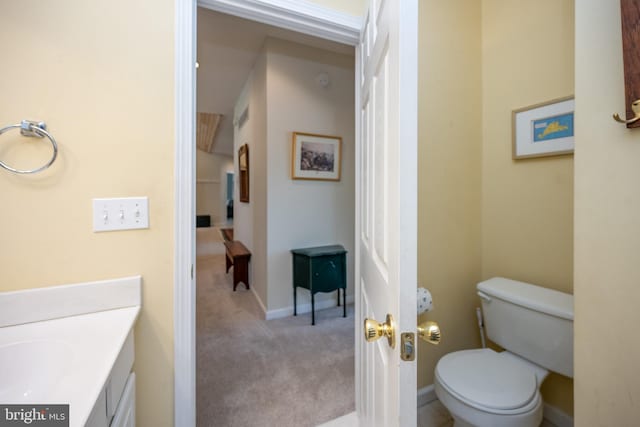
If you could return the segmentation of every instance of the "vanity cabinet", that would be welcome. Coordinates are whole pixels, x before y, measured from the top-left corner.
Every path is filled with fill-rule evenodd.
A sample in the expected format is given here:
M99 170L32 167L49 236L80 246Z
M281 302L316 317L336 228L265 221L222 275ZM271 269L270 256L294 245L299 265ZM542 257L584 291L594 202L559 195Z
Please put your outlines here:
M135 427L135 373L132 372L130 375L125 387L110 427Z
M94 406L91 414L86 424L86 427L135 427L135 374L131 371L133 366L134 356L134 344L133 331L131 331L128 336L114 364L104 387L99 397Z

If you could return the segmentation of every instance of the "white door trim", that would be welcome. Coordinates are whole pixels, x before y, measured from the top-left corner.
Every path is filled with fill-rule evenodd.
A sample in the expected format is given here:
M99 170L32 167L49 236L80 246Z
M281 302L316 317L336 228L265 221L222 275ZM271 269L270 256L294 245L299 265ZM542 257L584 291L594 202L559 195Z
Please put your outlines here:
M195 97L196 25L196 0L177 0L175 9L175 128L174 215L175 219L174 230L175 235L174 258L174 425L184 427L196 427L195 281L193 277L195 265ZM361 19L301 0L201 0L198 4L204 7L240 17L269 24L334 41L356 46L359 40ZM356 82L356 99L358 99L359 86ZM356 56L356 71L360 59Z
M399 56L399 64L401 76L399 88L399 97L401 101L399 139L405 148L399 151L400 155L398 163L404 170L398 189L400 204L403 208L400 224L399 235L412 237L403 239L398 257L404 261L399 275L401 293L408 293L400 296L400 300L406 302L411 299L410 307L416 307L417 266L417 233L418 195L417 188L418 166L417 158L418 150L418 28L418 0L406 1L404 8L400 7ZM413 387L407 396L406 390L400 400L400 425L415 425L416 421L415 403L417 399L417 390ZM417 361L400 369L400 384L415 384L417 376ZM417 325L417 318L414 310L411 316L406 311L398 320L399 331L414 331ZM406 177L411 177L415 185L413 194L401 189L411 187ZM410 7L407 3L413 3ZM411 298L407 294L412 294Z
M358 17L349 15L302 0L198 0L198 6L224 13L256 21L318 37L354 46L358 43L362 19Z
M175 2L175 141L174 236L175 240L174 251L174 426L196 426L195 385L195 282L193 278L195 258L195 91L196 25L196 0L181 0Z
M361 277L361 250L360 245L362 209L361 196L359 189L361 188L362 158L362 134L361 129L362 123L362 105L361 101L362 81L362 67L363 67L360 37L367 37L361 33L355 51L356 58L355 71L355 129L355 172L354 176L355 194L354 253L354 297L355 301L354 306L354 316L356 320L356 333L354 349L355 371L355 409L356 417L359 421L363 410L362 405L363 387L363 377L364 373L360 364L363 340L358 339L358 323L364 318L361 311L361 282L357 279Z

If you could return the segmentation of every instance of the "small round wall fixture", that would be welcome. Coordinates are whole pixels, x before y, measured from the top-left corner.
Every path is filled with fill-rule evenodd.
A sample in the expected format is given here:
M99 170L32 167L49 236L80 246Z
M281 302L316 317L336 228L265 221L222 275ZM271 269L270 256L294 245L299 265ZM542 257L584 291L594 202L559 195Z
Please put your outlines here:
M315 79L316 83L321 87L326 88L330 85L330 77L328 73L324 72L322 72L317 75Z

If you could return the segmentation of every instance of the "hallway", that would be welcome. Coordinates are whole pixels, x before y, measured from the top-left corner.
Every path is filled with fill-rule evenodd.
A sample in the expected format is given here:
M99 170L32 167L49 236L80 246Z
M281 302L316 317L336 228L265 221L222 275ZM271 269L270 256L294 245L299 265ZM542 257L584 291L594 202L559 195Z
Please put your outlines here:
M354 321L353 306L348 306L348 318L342 318L342 309L338 307L316 312L316 326L310 326L310 314L266 321L254 296L241 285L232 292L232 271L225 275L224 248L218 229L197 229L198 258L197 264L197 427L222 426L265 426L314 426L350 412L354 411Z

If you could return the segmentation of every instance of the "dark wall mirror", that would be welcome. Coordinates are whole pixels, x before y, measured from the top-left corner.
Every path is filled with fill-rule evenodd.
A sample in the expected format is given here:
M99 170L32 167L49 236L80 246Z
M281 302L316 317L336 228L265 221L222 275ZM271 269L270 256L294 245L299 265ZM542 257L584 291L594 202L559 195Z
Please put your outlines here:
M248 203L250 199L249 198L249 149L247 144L245 144L240 147L238 154L239 164L239 198L240 202L244 202Z

